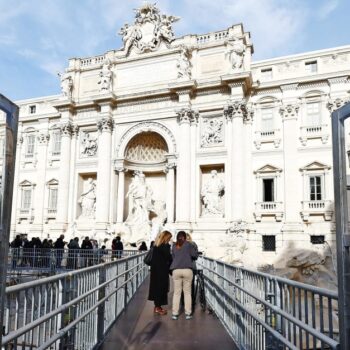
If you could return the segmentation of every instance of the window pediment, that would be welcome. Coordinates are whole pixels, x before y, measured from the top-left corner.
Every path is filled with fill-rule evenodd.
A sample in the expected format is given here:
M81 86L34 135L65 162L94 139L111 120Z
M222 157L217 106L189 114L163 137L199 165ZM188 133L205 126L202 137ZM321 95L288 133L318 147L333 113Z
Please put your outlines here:
M27 180L22 181L20 184L19 182L19 186L23 186L21 187L26 186L35 186L35 184Z
M310 163L304 167L299 169L301 170L299 171L306 171L323 170L327 170L331 169L331 166L325 164L317 161L313 161L315 162Z
M282 169L269 164L267 164L262 167L258 169L253 173L257 174L261 174L276 173L282 172Z
M58 180L54 179L52 179L50 180L46 183L48 186L54 185L58 185Z

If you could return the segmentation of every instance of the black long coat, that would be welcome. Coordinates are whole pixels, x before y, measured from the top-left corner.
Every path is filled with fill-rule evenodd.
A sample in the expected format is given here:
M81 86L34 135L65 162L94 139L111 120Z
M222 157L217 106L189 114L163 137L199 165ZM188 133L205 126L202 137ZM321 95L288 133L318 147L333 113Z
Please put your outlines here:
M154 245L153 251L150 276L149 295L148 299L150 300L159 302L160 305L165 305L169 302L167 300L167 296L169 289L169 268L172 261L172 257L170 251L170 244L162 244L158 247Z

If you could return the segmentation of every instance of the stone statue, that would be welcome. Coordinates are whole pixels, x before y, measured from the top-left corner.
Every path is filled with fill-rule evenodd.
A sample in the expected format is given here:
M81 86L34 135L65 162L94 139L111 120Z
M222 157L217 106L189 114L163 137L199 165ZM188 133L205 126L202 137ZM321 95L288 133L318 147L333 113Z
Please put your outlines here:
M226 47L225 55L229 57L231 69L235 71L241 69L243 65L243 61L245 50L245 46L242 41L235 36L232 36L225 42L227 46Z
M139 8L134 10L135 12L135 20L133 25L125 24L121 29L119 34L123 35L124 51L127 56L131 49L131 48L135 48L138 53L148 52L157 50L162 42L168 45L174 40L174 35L172 27L172 23L180 19L174 16L161 15L159 10L155 5L149 4L144 4Z
M178 71L178 79L191 79L191 66L190 59L191 55L190 51L187 47L183 46L181 48L180 55L178 59L176 64Z
M203 187L201 194L202 201L204 206L203 211L203 216L218 216L222 217L223 215L222 209L220 207L220 200L224 193L225 187L223 181L219 178L216 170L211 170L211 177L207 183Z
M70 99L72 98L73 85L73 81L72 76L66 73L60 73L59 71L58 76L60 77L61 83L61 87L62 95L67 98Z
M212 145L215 145L223 143L223 120L220 118L206 118L204 119L203 120L203 131L201 137L201 146L204 147Z
M85 192L81 193L78 203L81 205L82 211L81 216L79 217L90 218L94 218L95 214L96 194L96 185L93 179L92 178L88 178L87 183L88 181L88 187Z
M95 156L97 152L98 145L97 142L97 138L91 136L91 133L85 132L87 133L83 133L82 142L81 140L82 145L82 149L83 147L81 154L86 156L88 157Z
M99 79L98 83L100 86L100 92L107 92L111 91L112 87L112 76L113 74L111 70L110 63L107 59L103 64L102 69L99 74L100 79Z

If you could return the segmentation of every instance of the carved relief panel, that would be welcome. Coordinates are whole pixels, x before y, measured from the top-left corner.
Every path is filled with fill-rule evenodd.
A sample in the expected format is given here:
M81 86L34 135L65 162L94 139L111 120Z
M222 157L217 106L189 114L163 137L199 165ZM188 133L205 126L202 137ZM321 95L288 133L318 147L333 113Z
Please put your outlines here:
M80 157L85 158L91 157L95 157L97 156L98 144L98 136L97 131L86 130L82 130L80 134Z
M202 118L201 125L200 147L203 148L215 146L222 146L224 143L224 121L222 117L218 116L216 117L208 117Z

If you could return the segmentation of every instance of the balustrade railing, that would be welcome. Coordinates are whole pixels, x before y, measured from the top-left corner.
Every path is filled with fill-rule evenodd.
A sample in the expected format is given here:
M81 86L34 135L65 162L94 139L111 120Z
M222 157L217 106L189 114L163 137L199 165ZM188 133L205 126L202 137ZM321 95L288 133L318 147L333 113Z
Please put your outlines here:
M207 302L219 318L240 349L263 350L268 349L272 350L299 349L338 349L339 345L338 338L338 296L336 292L323 289L286 279L239 267L201 256L196 264L203 269Z
M143 262L144 254L137 251L135 255L78 270L60 274L6 288L5 312L2 349L9 350L35 349L40 350L46 349L59 350L65 349L78 350L93 350L100 343L111 326L129 302L136 291L148 274L148 269Z
M130 250L116 251L104 249L61 249L39 248L10 248L8 258L8 271L11 272L27 270L39 270L45 272L52 272L79 269L122 258L138 254L138 250Z

